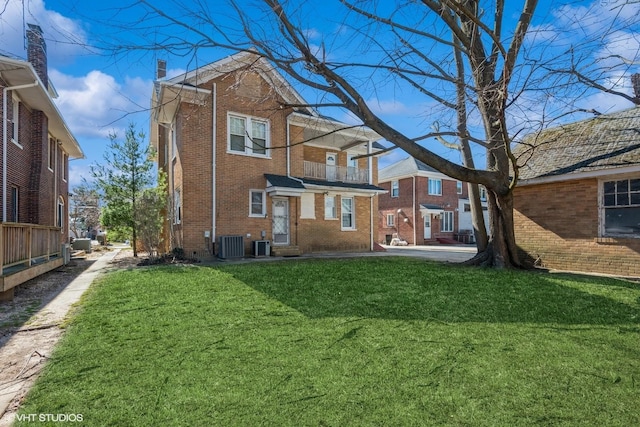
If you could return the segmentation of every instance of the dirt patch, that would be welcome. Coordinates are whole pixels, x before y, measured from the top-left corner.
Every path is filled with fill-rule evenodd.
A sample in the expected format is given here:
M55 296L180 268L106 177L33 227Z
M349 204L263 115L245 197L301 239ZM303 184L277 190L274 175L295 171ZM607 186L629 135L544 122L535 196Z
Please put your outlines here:
M54 298L69 284L103 255L104 251L93 251L82 259L75 259L66 265L29 281L15 288L13 301L0 302L0 427L11 425L22 400L44 365L63 332L58 320L52 321L53 316L41 309ZM132 256L132 250L122 249L109 263L108 269L118 270L135 267L141 260ZM16 394L5 409L1 397Z

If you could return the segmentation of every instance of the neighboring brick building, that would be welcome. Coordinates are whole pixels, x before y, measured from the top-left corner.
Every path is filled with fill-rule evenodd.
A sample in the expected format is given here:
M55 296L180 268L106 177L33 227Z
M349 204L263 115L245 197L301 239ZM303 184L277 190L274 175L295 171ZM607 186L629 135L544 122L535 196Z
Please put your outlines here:
M0 124L2 135L2 172L0 176L0 191L2 227L4 234L0 233L0 276L6 276L9 272L13 274L10 281L7 277L0 278L0 294L21 281L17 277L30 278L24 271L16 273L23 265L29 267L60 253L60 244L68 242L68 158L83 158L83 152L53 102L57 95L48 78L46 48L41 28L30 24L27 33L27 61L0 56L1 111L3 119ZM35 236L35 232L46 234L43 228L35 228L30 225L44 226L56 229L54 239ZM15 239L27 240L18 243ZM51 267L56 263L46 263ZM30 270L43 270L39 267Z
M181 247L190 255L203 256L214 253L223 256L228 244L227 236L241 236L245 255L253 251L252 241L269 241L274 254L298 254L302 252L372 250L374 234L373 212L377 212L377 195L383 191L377 185L377 159L374 154L382 148L376 141L381 137L367 128L349 126L321 116L312 108L298 106L307 104L268 62L251 53L240 53L168 80L160 73L152 97L153 113L151 140L156 149L159 168L167 173L170 203L168 207L165 234L166 249ZM352 158L364 154L372 155L357 159Z
M397 237L412 245L418 245L439 243L438 239L449 242L453 240L472 242L472 227L467 185L449 177L412 157L409 157L379 170L379 186L385 189L387 193L379 197L378 231L377 241L381 243L389 243L393 237Z
M514 151L521 166L520 180L514 192L514 214L516 241L528 261L537 265L555 269L592 272L628 276L640 276L640 133L640 108L636 107L625 111L603 115L587 120L551 129L530 137Z

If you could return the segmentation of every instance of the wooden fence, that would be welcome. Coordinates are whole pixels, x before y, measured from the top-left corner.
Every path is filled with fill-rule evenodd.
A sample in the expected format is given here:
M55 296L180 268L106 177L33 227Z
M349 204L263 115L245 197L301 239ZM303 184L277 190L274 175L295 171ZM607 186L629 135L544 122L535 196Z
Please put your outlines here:
M61 257L61 245L62 233L59 227L44 226L31 224L13 223L0 223L0 275L4 274L4 270L10 267L23 265L27 268L36 263L40 262L47 261L52 257Z

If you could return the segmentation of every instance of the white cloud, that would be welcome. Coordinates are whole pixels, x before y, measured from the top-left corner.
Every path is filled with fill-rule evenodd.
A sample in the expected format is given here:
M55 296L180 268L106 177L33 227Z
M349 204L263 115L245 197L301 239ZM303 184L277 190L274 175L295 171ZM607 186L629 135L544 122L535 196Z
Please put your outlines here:
M87 34L81 24L54 11L46 9L44 0L24 0L24 15L21 1L9 0L6 4L6 8L0 15L0 39L2 39L2 46L0 53L8 54L15 57L26 58L23 22L37 24L42 28L47 46L49 65L66 63L86 51L87 39Z
M375 114L382 115L395 115L406 114L410 112L410 109L406 105L399 101L394 99L386 100L374 100L369 100L368 104Z
M122 129L131 121L130 115L140 112L144 112L148 105L152 87L152 81L139 78L125 78L124 84L118 83L113 76L94 70L83 76L77 77L67 75L51 69L50 75L59 95L56 103L72 132L78 137L106 137L113 129L118 133L122 133Z

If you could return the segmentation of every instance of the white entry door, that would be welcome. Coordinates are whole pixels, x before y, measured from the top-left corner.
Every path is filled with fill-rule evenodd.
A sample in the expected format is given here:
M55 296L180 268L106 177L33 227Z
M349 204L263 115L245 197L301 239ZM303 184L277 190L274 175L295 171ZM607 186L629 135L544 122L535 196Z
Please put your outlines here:
M426 240L431 239L432 234L431 233L431 214L426 214L424 217L424 239Z
M272 204L272 227L273 245L289 245L289 203L288 199L282 199L274 198Z
M326 153L326 179L329 181L335 181L337 176L337 169L336 165L337 159L337 155L334 153Z

